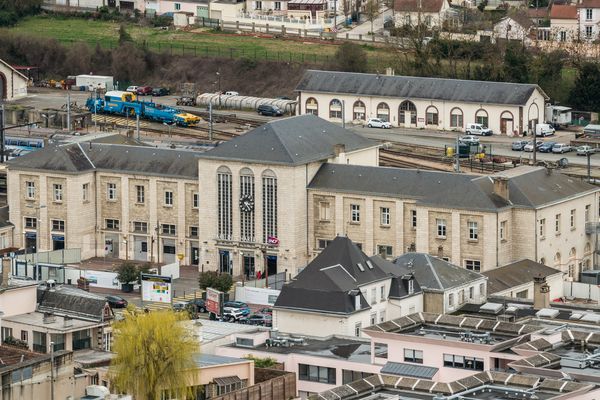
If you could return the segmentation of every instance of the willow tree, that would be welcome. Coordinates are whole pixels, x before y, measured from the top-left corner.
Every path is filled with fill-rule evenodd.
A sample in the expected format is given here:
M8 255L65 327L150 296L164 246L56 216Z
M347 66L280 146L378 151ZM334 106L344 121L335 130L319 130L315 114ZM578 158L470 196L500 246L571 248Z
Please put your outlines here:
M193 380L192 374L194 365L193 354L199 352L199 344L190 331L181 322L184 313L178 314L171 311L160 311L148 313L140 313L129 310L125 314L125 318L113 325L115 334L113 350L117 355L111 362L110 372L113 384L118 391L133 395L135 399L152 400L160 400L163 393L168 394L167 398L185 399L194 396L191 387Z

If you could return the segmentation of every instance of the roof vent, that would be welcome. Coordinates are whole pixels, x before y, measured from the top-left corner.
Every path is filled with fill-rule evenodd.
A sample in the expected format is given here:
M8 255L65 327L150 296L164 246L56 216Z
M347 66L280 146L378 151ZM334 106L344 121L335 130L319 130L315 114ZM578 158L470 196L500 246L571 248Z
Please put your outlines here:
M544 308L540 310L534 315L539 318L547 318L552 319L559 315L559 310L547 308Z
M43 323L45 324L49 324L55 322L56 318L54 314L49 312L44 312L43 319Z

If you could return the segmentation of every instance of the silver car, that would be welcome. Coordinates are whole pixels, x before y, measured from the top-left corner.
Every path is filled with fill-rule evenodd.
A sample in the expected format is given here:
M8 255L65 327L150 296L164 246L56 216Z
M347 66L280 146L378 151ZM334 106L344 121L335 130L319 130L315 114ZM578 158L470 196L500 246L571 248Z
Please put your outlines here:
M580 156L585 156L589 154L592 154L596 152L596 149L591 147L592 146L585 145L577 147L576 152L577 155Z
M390 122L377 118L370 118L367 123L368 128L380 128L389 129L392 127L391 126Z
M556 143L552 148L552 152L555 153L561 153L569 152L572 150L571 146L563 143Z
M459 137L459 143L461 143L471 145L478 145L480 142L479 138L475 136L470 135L466 135L466 136Z

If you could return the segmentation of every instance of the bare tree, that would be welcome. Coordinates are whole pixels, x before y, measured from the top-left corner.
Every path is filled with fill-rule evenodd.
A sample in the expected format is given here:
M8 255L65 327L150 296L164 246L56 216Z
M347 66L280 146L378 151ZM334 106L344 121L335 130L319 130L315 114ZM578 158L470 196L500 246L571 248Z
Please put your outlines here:
M371 23L371 34L373 35L375 34L374 29L374 21L377 17L379 13L379 9L377 0L368 0L367 5L366 3L365 11L367 18Z

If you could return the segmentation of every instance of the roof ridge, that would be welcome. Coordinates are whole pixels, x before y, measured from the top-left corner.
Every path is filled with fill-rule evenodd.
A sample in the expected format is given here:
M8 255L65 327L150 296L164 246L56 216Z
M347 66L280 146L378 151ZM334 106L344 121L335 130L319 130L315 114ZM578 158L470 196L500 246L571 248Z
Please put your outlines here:
M423 254L432 273L440 288L441 289L445 289L444 285L442 285L442 284L432 263L431 264L430 255L428 254Z
M266 124L266 126L267 124L270 128L273 134L284 150L286 155L287 155L289 162L294 162L295 159L284 142L281 138L277 130L273 128L274 125L280 121L271 121Z

